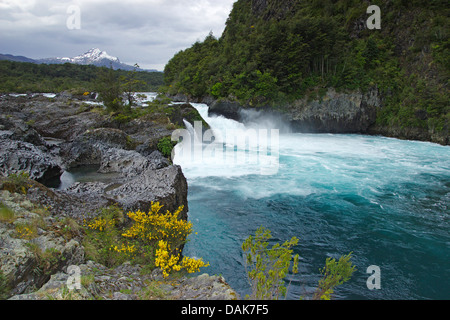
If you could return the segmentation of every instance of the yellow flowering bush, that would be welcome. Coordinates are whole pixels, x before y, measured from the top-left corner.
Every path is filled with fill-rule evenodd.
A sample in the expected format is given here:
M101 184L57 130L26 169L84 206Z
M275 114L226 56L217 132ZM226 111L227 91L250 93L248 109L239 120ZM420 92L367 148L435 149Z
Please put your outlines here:
M164 277L167 277L172 269L178 271L182 268L177 264L180 257L179 255L174 255L170 254L169 249L168 243L162 240L158 244L158 248L155 253L155 266L160 267Z
M186 269L188 273L194 273L199 271L201 267L205 267L209 266L209 263L205 263L202 258L196 259L187 257L183 257L182 264L181 262L182 267Z
M160 267L164 277L168 277L171 270L179 271L184 268L188 273L194 273L199 271L201 267L205 267L209 266L209 263L205 263L202 259L196 259L188 257L184 257L180 263L180 254L170 254L169 252L171 251L169 246L166 241L161 240L158 244L158 248L155 254L155 266Z
M170 243L172 247L176 247L184 242L189 234L192 232L192 223L178 218L184 207L180 206L176 211L172 213L167 210L165 214L160 212L162 207L158 202L154 203L152 201L151 210L147 213L139 211L133 212L129 212L128 217L135 222L122 236L127 238L140 240L141 241L146 242L154 240L156 241L164 239Z
M89 221L84 221L85 236L83 242L87 258L98 262L107 266L114 266L126 261L129 257L121 252L114 250L114 246L118 246L118 249L122 248L120 225L123 220L123 212L117 206L111 206L106 208L101 209L98 216Z
M118 219L121 215L114 211L112 214L106 209L103 214L89 222L84 222L91 241L86 245L95 244L95 250L86 250L100 256L102 262L108 265L115 265L127 260L160 268L166 278L172 270L179 271L183 269L190 273L198 272L201 268L209 265L202 260L186 257L181 258L180 247L186 242L187 238L192 232L192 223L178 218L184 207L182 206L172 213L170 211L162 212L162 205L157 202L152 202L149 212L143 212L139 210L127 214L132 223L127 229L121 230Z

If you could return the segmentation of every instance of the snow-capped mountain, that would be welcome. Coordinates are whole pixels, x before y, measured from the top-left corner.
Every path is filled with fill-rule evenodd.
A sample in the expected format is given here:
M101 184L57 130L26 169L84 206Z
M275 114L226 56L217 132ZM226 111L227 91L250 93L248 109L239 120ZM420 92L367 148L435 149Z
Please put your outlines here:
M75 57L71 58L66 57L62 57L42 59L38 60L39 63L54 64L72 63L75 64L88 65L103 66L108 67L112 66L113 69L120 69L129 71L134 69L134 67L120 62L118 58L110 55L105 51L103 51L97 48L93 48L85 53Z
M98 48L94 48L81 55L77 56L73 58L62 58L63 61L66 61L71 63L82 64L86 65L89 64L93 64L101 62L105 59L114 62L120 63L120 60L116 57L109 55L106 51L102 51Z

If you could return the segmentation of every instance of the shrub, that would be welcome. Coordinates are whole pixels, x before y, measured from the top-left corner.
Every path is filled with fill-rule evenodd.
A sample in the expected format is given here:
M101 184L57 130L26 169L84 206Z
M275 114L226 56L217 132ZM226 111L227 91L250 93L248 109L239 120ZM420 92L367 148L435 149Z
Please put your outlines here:
M178 218L184 207L182 206L172 213L168 211L161 213L162 206L157 202L153 203L149 212L143 212L139 210L127 214L132 223L129 227L124 229L120 226L123 219L121 211L116 207L104 208L99 216L85 223L87 236L84 245L88 257L108 266L115 266L124 262L128 261L152 267L159 267L165 278L173 271L185 270L189 273L197 272L202 267L209 266L201 260L185 257L181 259L180 249L192 231L192 223Z
M172 151L176 143L171 140L171 137L165 137L160 140L159 141L157 145L158 150L166 157L171 157Z
M172 270L179 271L184 268L188 273L198 272L200 267L208 266L200 259L194 259L185 257L180 261L181 252L178 250L186 241L187 238L192 231L192 223L178 218L184 207L180 206L176 211L172 213L168 211L160 213L162 206L158 202L152 203L151 210L147 213L139 211L128 213L128 217L133 221L133 225L126 230L122 235L130 241L120 248L114 247L115 251L134 254L136 259L149 263L153 262L155 266L160 268L166 278ZM149 248L155 248L154 254L148 256Z
M348 281L355 270L355 268L350 261L351 257L351 253L347 255L340 258L338 262L334 259L327 257L325 267L321 271L323 278L319 281L319 285L314 294L313 299L318 300L330 300L333 292L334 288Z
M12 193L16 193L27 194L27 193L29 189L32 185L31 184L29 173L25 172L26 171L22 171L17 173L11 174L1 183L0 188L0 189L5 190L6 190Z
M286 295L286 288L284 285L284 279L289 271L293 251L291 248L298 244L298 239L294 237L290 240L282 244L276 244L270 249L268 249L269 241L271 238L271 232L261 226L256 232L255 236L248 237L243 243L242 248L246 257L246 266L250 265L252 269L247 272L251 285L252 291L252 295L246 297L255 300L273 300ZM293 274L298 272L298 262L299 256L295 254L292 270Z
M117 245L121 236L121 232L118 227L123 220L123 213L118 207L114 206L101 209L97 217L88 221L84 221L85 236L83 242L87 258L93 260L110 267L118 265L126 261L125 258L115 251L109 250L113 245Z
M204 263L202 259L203 258L197 259L185 257L180 261L180 253L171 254L172 249L171 248L166 241L162 240L158 244L158 248L155 254L155 266L160 267L164 277L168 277L169 273L173 270L178 271L185 269L189 273L194 273L199 271L201 267L205 267L209 266L209 263ZM175 250L176 253L179 250Z
M249 265L251 268L247 273L251 287L252 293L246 296L247 299L258 300L275 300L286 296L287 290L285 286L285 278L288 274L292 258L293 258L293 264L291 270L294 274L298 272L298 265L299 255L292 256L293 251L292 248L298 244L298 239L294 237L282 244L275 244L269 249L269 241L271 238L271 234L270 230L261 227L256 231L255 236L249 236L242 245L242 248L246 257L246 270ZM318 287L314 293L312 299L317 300L330 300L334 289L338 286L348 281L355 270L355 268L350 261L351 257L351 253L340 258L338 262L334 259L327 257L325 267L321 270L322 276L319 282Z

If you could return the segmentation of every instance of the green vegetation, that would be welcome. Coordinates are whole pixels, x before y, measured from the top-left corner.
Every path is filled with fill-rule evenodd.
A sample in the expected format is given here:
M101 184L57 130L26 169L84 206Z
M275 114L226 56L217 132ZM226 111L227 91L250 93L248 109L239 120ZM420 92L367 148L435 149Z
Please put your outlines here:
M0 222L9 223L13 222L15 219L14 211L13 211L8 207L7 206L0 202Z
M98 75L109 68L89 65L63 64L38 64L7 61L0 61L0 73L1 77L0 86L0 93L52 92L56 93L64 91L85 92L90 92L95 91ZM163 84L163 74L159 72L146 72L142 71L138 72L119 70L112 71L116 77L127 79L132 73L135 80L140 80L136 85L136 91L146 92L157 91L159 87Z
M259 300L277 300L282 297L286 296L287 290L285 283L285 279L290 272L293 274L298 273L298 268L299 254L292 256L293 252L292 248L298 244L298 240L295 236L290 240L285 242L281 245L277 243L269 249L269 242L272 237L270 230L261 227L256 231L255 236L249 236L242 245L242 248L246 257L246 267L251 266L250 270L247 269L247 273L251 286L252 291L251 295L247 295L246 299ZM325 266L321 271L322 277L319 281L318 287L311 298L315 300L330 300L334 288L348 281L351 277L355 269L350 260L352 255L349 254L340 258L337 263L335 259L327 258ZM290 271L291 259L293 261L291 270Z
M94 89L99 93L99 97L103 102L108 112L122 112L129 116L132 112L131 108L136 105L134 94L146 85L145 81L139 79L139 73L136 71L139 67L136 63L135 70L124 75L120 75L111 68L107 69L100 69L97 77ZM123 101L125 97L126 101Z
M171 140L171 137L164 137L159 141L157 145L158 149L165 157L170 158L172 154L172 151L176 143Z
M278 300L278 298L286 296L287 289L284 285L284 278L288 275L293 250L291 248L298 244L298 239L294 237L290 240L282 244L276 244L270 249L268 249L269 241L271 237L270 231L261 226L256 232L255 237L249 236L243 243L242 248L246 257L246 266L252 266L251 271L246 270L251 283L252 291L252 295L246 297L253 300ZM298 264L299 254L294 256L292 272L297 274L298 270Z
M28 172L22 171L20 172L8 175L9 176L5 178L0 180L0 190L6 190L12 193L16 193L27 194L29 189L31 186L31 182L30 177Z
M314 294L313 299L330 300L333 292L334 288L346 282L350 279L352 275L355 270L355 266L352 266L350 261L351 257L351 253L347 255L342 257L336 263L336 260L331 258L327 258L325 267L321 271L323 277L319 282L319 286Z
M58 269L59 265L64 258L61 252L54 248L48 248L43 251L37 244L30 242L29 241L26 245L29 249L34 255L37 262L38 262L33 271L37 275L44 275L49 276L55 272Z
M136 211L127 213L128 218L132 221L131 225L125 225L124 214L118 207L112 206L101 210L97 217L85 222L85 229L86 235L83 241L87 258L94 260L109 267L115 267L126 261L145 265L147 269L152 270L158 266L166 278L173 271L179 271L183 269L189 273L197 272L200 268L208 265L201 260L185 257L181 258L180 248L186 241L192 230L192 223L179 218L183 205L174 212L161 212L162 205L158 203L152 203L151 209L147 212Z
M266 2L245 0L240 0L235 3L222 36L218 40L210 33L204 41L195 43L192 47L178 53L170 60L165 69L165 91L171 94L182 93L195 97L212 96L217 99L223 98L237 101L244 105L256 106L269 105L280 107L301 98L321 96L326 88L332 87L339 91L352 90L367 90L377 86L385 100L385 108L378 114L377 125L404 128L419 128L438 133L448 129L450 115L448 83L449 79L449 7L446 1L411 0L373 1L369 4L378 5L381 10L381 30L369 30L364 25L370 14L365 13L369 3L353 0L336 0L292 1L270 0Z

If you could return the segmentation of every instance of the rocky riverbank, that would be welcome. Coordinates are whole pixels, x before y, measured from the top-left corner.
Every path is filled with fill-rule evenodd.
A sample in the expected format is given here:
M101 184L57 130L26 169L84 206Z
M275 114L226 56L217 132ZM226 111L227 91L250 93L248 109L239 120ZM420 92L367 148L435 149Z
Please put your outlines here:
M205 276L191 278L183 277L169 285L155 272L145 275L141 272L143 266L126 264L116 268L108 268L86 258L83 244L83 234L79 227L84 219L91 218L102 208L115 204L124 211L137 210L148 211L152 202L162 203L164 209L172 212L181 206L185 206L178 219L188 219L187 182L180 167L172 164L158 149L158 142L169 136L185 114L193 113L194 108L187 105L170 106L170 114L154 113L125 121L119 117L103 113L101 106L88 100L66 94L60 94L53 98L42 96L4 96L0 98L0 248L0 298L25 299L142 299L151 298L172 299L232 299L237 297L222 278ZM101 181L75 182L63 189L57 187L64 173L88 166L95 167L98 174L107 177ZM78 266L82 272L84 289L68 293L66 285L69 266ZM161 291L165 294L147 293L149 285L157 292ZM205 288L200 293L198 283ZM157 284L163 285L163 289L158 289Z

